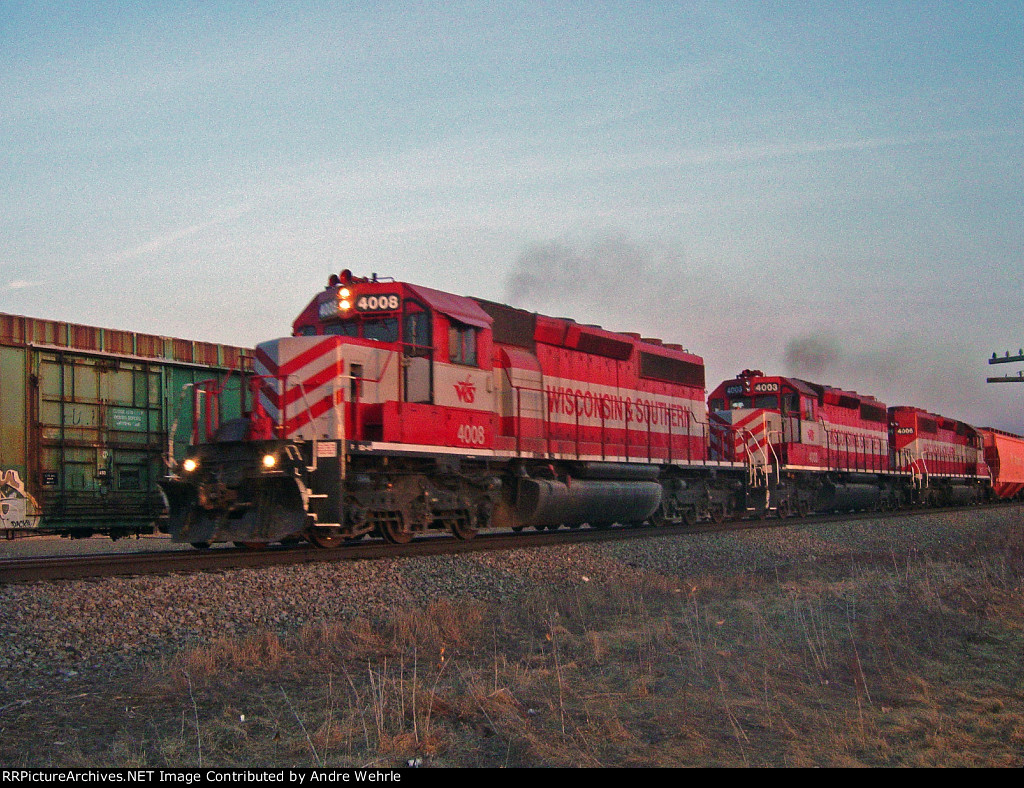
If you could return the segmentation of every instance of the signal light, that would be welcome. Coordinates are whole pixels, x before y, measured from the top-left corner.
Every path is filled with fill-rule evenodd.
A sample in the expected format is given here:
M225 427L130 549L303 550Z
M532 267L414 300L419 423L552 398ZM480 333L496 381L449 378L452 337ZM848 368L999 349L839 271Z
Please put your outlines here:
M262 461L263 467L266 469L270 469L274 468L277 464L277 459L276 455L272 454L267 454L263 456Z

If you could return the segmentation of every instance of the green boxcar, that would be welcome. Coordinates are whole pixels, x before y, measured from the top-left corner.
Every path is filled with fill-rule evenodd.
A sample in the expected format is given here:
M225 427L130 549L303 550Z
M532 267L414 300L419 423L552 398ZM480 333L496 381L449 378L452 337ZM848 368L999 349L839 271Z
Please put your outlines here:
M165 512L157 481L169 472L169 464L180 460L191 441L194 384L213 379L225 388L223 419L238 417L248 403L245 381L251 369L251 351L235 347L0 314L0 538L46 532L84 537L99 532L115 536L152 531Z

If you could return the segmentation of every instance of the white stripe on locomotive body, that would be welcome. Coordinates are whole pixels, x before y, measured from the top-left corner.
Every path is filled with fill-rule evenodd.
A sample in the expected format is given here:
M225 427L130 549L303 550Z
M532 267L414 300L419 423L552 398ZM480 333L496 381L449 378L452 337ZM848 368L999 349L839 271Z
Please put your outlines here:
M984 461L982 451L964 444L953 444L940 440L922 438L919 435L897 451L897 464L899 470L910 471L915 470L919 472L924 470L933 475L955 475L944 464L959 465L972 465L976 467Z
M544 460L560 460L594 462L625 463L644 465L671 465L677 467L731 469L741 469L746 466L740 462L693 459L694 460L674 459L670 462L665 460L605 455L606 456L569 453L518 452L511 450L470 449L463 447L372 441L354 444L350 449L350 455L377 453L419 455L442 454L465 457L467 459L494 459L498 460L520 458Z
M583 427L602 427L617 429L648 429L655 434L679 436L700 434L707 421L706 403L701 399L674 396L584 381L545 376L543 380L543 397L547 400L546 407L535 408L553 424L574 425L578 422ZM510 415L515 415L514 407Z

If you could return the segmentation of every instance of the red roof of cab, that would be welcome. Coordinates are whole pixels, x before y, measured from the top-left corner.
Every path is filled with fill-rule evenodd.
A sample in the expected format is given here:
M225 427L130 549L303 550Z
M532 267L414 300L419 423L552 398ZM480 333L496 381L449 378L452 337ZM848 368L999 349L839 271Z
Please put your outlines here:
M431 308L457 320L465 324L480 328L490 328L493 320L476 302L469 298L448 293L417 285L407 284L407 288L420 298Z

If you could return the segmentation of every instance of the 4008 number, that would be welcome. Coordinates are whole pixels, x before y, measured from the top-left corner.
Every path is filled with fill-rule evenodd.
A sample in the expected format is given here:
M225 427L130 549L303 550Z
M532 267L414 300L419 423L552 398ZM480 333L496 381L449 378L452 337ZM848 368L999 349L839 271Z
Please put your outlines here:
M359 297L356 302L356 309L360 311L395 311L399 309L400 303L399 296L394 294L381 294L383 295L363 296Z
M457 439L463 443L470 445L485 445L486 441L485 428L482 426L477 426L466 424L462 424L457 431Z

